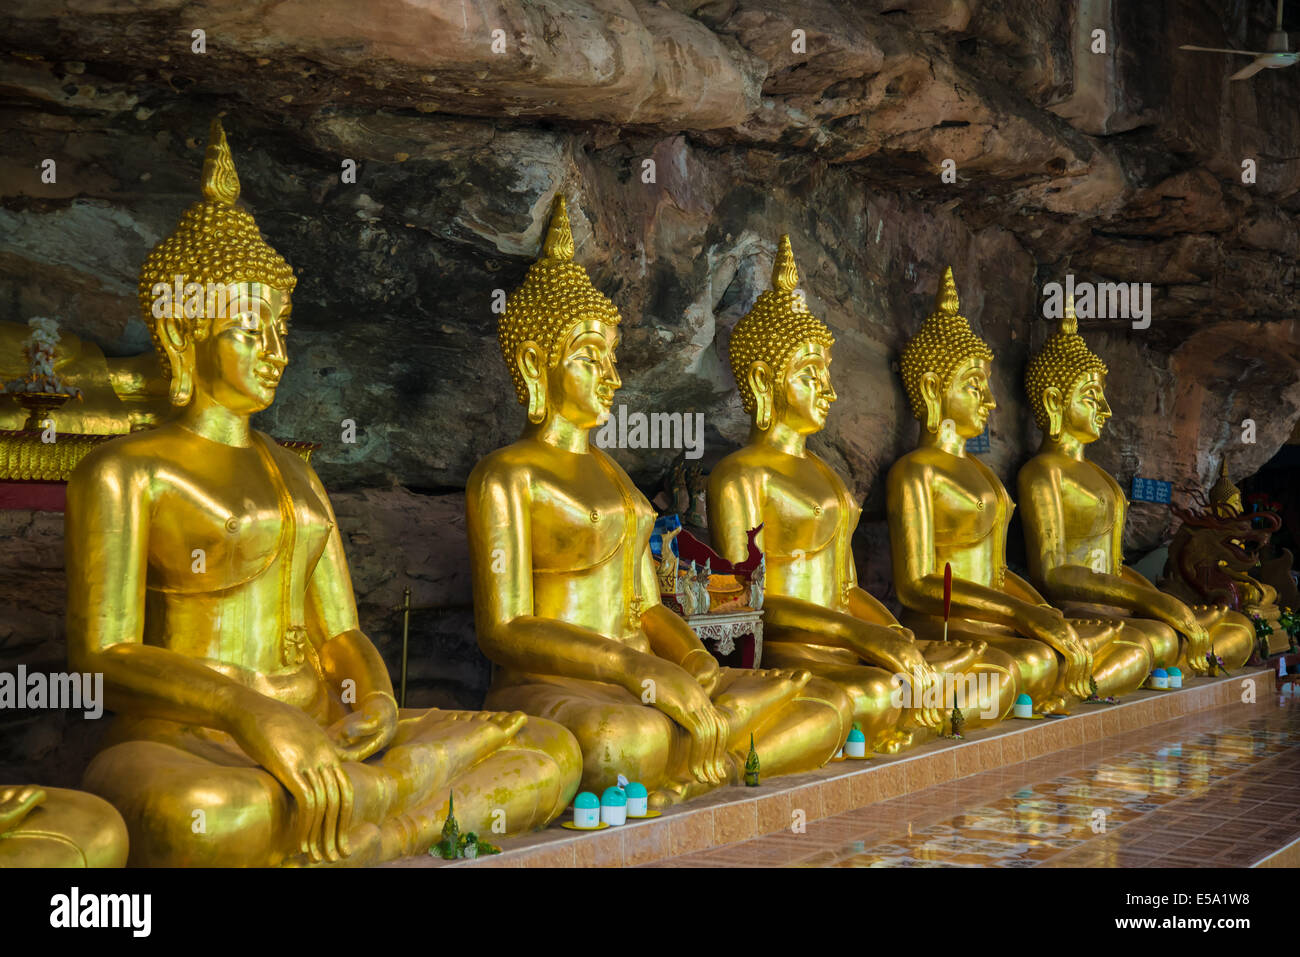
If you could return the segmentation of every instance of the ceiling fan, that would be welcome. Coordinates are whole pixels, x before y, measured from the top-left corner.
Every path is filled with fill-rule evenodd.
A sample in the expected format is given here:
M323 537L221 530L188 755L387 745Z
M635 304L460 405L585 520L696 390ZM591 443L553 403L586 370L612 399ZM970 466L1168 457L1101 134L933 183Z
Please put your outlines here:
M1191 45L1181 45L1179 49L1202 52L1225 53L1255 57L1254 61L1232 75L1229 80L1246 79L1264 69L1277 69L1294 65L1300 58L1300 53L1289 51L1288 34L1282 28L1284 0L1278 0L1275 25L1266 42L1267 52L1245 51L1220 48L1210 48Z

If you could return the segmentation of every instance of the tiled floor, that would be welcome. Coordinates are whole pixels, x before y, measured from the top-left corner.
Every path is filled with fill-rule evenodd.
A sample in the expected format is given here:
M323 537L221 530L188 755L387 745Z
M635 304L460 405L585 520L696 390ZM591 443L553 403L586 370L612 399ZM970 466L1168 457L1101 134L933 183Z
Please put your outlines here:
M729 867L742 866L927 867L945 866L1226 867L1249 866L1300 837L1300 697L1222 708L1115 737L1101 751L1094 745L1071 748L1008 767L971 776L807 824L805 833L780 832L737 844L672 858L651 866Z

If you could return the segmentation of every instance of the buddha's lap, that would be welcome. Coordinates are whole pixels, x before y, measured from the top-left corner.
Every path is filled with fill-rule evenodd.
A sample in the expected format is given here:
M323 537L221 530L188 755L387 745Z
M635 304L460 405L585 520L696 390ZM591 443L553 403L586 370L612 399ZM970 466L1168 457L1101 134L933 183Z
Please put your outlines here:
M120 867L126 863L127 834L123 821L111 805L93 794L62 788L44 787L45 799L17 824L0 834L0 866L81 867Z
M516 709L560 724L572 731L587 750L594 740L626 735L630 742L665 742L686 736L686 731L664 713L629 690L609 683L554 676L520 676L518 680L490 690L485 703L487 707ZM712 700L725 698L732 704L743 704L754 699L769 698L786 679L766 676L752 670L723 667ZM779 695L749 715L746 725L765 724L791 704L798 691Z
M289 794L277 778L250 758L228 733L152 719L139 719L116 733L112 741L95 756L85 774L86 787L115 801L160 798L169 793L182 796L226 792L229 799L252 805L283 802ZM569 752L574 750L570 735L556 723L530 717L512 737L475 748L474 735L494 736L488 721L464 720L456 715L495 716L491 713L451 712L429 709L421 713L405 709L399 726L401 732L388 747L360 762L340 762L356 786L392 784L408 801L477 768L498 753L538 754L563 767L573 763Z

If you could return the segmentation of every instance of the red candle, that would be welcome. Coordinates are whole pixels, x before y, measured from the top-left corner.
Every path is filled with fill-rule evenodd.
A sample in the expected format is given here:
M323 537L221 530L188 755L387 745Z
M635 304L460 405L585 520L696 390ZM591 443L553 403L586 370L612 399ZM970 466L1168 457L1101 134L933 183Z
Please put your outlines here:
M946 623L949 617L951 601L952 585L952 571L950 563L945 563L944 578L943 603L943 617Z
M944 580L943 605L943 612L944 630L943 639L946 643L948 639L948 625L951 601L952 581L952 571L950 563L945 563Z

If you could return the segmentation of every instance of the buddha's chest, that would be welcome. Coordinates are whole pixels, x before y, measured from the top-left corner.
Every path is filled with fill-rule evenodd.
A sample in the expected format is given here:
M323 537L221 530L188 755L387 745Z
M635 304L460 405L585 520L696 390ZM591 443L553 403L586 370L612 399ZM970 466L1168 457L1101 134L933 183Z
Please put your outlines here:
M975 545L984 541L996 530L1005 530L1014 506L1001 483L994 475L971 460L954 458L950 463L931 472L930 495L933 508L933 529L936 544L949 547Z
M832 543L837 534L851 536L860 518L860 508L850 495L846 486L833 472L810 461L803 461L798 468L787 467L769 474L765 492L763 514L764 527L763 538L764 549L775 557L789 557L797 553L816 553Z
M284 500L269 474L254 465L237 470L208 468L201 463L186 469L174 468L161 474L149 522L148 581L150 587L183 592L206 592L229 588L252 580L271 566L277 557L297 556L303 569L311 568L325 548L331 527L327 508L310 486L292 476L284 476Z
M1067 541L1095 538L1109 534L1122 514L1123 506L1119 492L1112 481L1089 463L1083 461L1062 474L1060 491Z
M625 543L629 543L637 556L648 543L655 519L655 512L646 499L621 470L614 474L588 455L582 467L546 472L534 477L530 515L533 565L534 570L548 572L581 571L605 564L621 552Z

